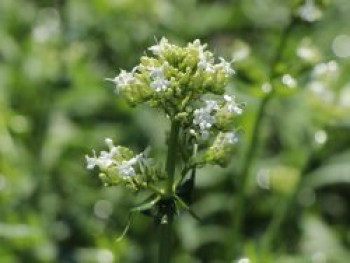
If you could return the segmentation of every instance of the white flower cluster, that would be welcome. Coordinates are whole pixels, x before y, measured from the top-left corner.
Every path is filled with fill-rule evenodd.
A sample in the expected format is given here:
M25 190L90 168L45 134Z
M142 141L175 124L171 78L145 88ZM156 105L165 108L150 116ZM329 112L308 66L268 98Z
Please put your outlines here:
M235 98L236 97L225 94L224 97L225 102L226 100L228 110L231 114L232 113L239 115L243 113L243 109L236 103Z
M121 70L118 76L114 78L106 79L115 83L117 92L122 91L123 96L133 105L142 103L146 103L152 107L160 107L167 112L173 112L177 110L177 106L188 98L197 98L208 93L219 95L224 93L225 87L234 71L231 66L231 62L227 62L224 58L219 57L217 62L213 53L206 49L207 45L202 43L198 39L189 43L183 47L172 44L164 37L157 44L147 48L152 54L142 56L138 65L133 68L131 72Z
M197 67L209 73L213 73L217 70L221 70L227 75L231 75L235 73L231 66L231 63L226 61L223 57L219 57L220 63L216 64L214 64L214 59L212 53L204 51L207 46L206 44L202 45L200 44L200 40L197 39L192 43L189 44L189 47L195 47L198 51L199 63L198 61Z
M204 157L205 161L209 163L216 164L223 166L227 165L229 161L230 154L234 150L234 146L238 141L238 136L236 132L232 131L228 132L219 132L213 144L208 150L205 154Z
M206 103L205 107L201 108L195 110L193 114L194 115L193 124L198 125L199 127L199 131L203 139L205 140L209 138L209 130L216 121L215 116L213 115L215 111L219 109L219 106L217 102L213 100L206 100L205 103Z
M121 177L125 179L126 178L133 176L137 175L136 174L134 167L137 164L141 164L144 159L144 157L143 153L141 153L132 158L131 159L122 161L118 166L118 170Z
M126 87L126 86L137 83L138 82L136 78L134 76L135 71L136 73L137 67L136 67L130 72L123 70L122 69L119 75L112 79L110 78L106 78L106 80L111 81L116 85L116 89L119 94L119 91Z
M236 133L237 132L230 131L232 132L229 132L223 133L223 138L222 136L221 144L223 145L232 144L230 145L237 143L238 141L238 137Z
M198 68L203 70L209 73L213 73L217 70L221 70L227 75L231 75L235 73L231 66L231 63L226 61L223 57L219 57L220 63L214 65L214 58L212 53L205 50L207 46L206 44L201 45L200 40L196 39L193 43L188 43L188 48L193 48L197 49L199 61L197 65ZM174 45L169 44L168 40L163 37L160 42L156 45L152 46L148 49L155 55L160 57L168 50Z
M106 137L105 142L108 147L109 147L109 151L101 151L100 156L96 156L96 154L93 150L93 157L85 156L87 163L87 168L92 169L97 165L101 171L106 171L112 169L116 171L119 176L123 179L125 179L136 175L135 168L134 166L138 164L141 165L145 160L144 153L139 154L129 159L124 160L121 152L121 147L114 145L112 140Z
M155 45L148 48L154 55L158 56L162 56L162 54L164 54L166 50L172 47L173 45L169 43L168 39L167 39L163 37L160 41L160 42Z
M220 57L219 56L220 63L216 64L215 67L215 68L223 70L226 73L224 74L231 75L235 73L235 72L231 66L232 60L231 62L227 62L224 58Z
M220 106L218 102L214 100L204 100L205 106L201 108L194 110L193 115L193 124L199 127L199 132L203 140L207 140L210 134L209 131L212 127L217 121L215 114L217 112L220 110L226 109L225 112L231 115L238 115L242 114L243 110L240 105L236 103L234 96L232 96L225 94L224 99L225 103Z
M147 67L146 69L149 73L149 76L151 80L150 87L156 91L158 92L165 91L169 86L171 82L165 78L164 70L167 65L166 61L162 66L158 67L152 66ZM121 70L120 74L114 78L113 79L109 78L106 78L106 80L111 81L116 85L116 89L119 94L119 91L124 89L125 87L130 85L139 83L138 79L135 76L135 72L136 74L139 69L139 67L134 67L132 71L130 72L124 71L126 70Z
M109 168L111 166L116 163L115 158L116 157L120 155L118 147L115 147L112 140L106 137L105 142L106 144L109 148L109 152L105 151L101 151L100 155L101 156L97 157L95 151L93 151L93 157L89 157L88 155L85 156L87 163L87 169L92 169L96 166L98 166L101 170L105 170Z
M170 81L165 78L165 76L164 71L166 66L168 65L166 61L161 67L155 67L153 66L147 67L148 72L149 70L149 75L151 79L151 85L150 83L151 88L158 92L165 91L168 87L170 85Z

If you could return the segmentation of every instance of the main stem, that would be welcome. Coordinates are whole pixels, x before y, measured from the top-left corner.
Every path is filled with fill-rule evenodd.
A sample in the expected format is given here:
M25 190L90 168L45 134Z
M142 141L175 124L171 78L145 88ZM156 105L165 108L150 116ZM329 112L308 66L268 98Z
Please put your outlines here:
M173 193L173 188L175 175L176 159L177 148L178 144L179 128L179 123L174 119L171 124L171 128L168 143L168 149L166 165L167 178L166 191L165 195L168 199L168 204L171 205L171 200ZM172 244L172 240L173 236L172 230L173 212L171 208L169 208L165 216L167 217L165 221L160 224L159 242L159 246L158 263L169 263L171 259Z
M247 186L248 178L258 142L258 138L260 133L261 125L268 103L274 95L274 88L272 91L266 95L261 102L258 109L253 128L252 135L247 148L247 152L245 157L243 161L242 169L239 177L237 180L237 204L235 209L233 218L234 218L232 233L229 237L228 248L227 250L229 259L231 259L238 254L242 245L242 228L244 219L246 200L246 190ZM282 34L274 57L271 63L270 68L269 79L271 83L276 74L275 69L280 60L289 35L295 24L294 19L284 30Z
M168 149L166 165L167 177L168 175L167 181L166 194L170 197L173 193L173 187L175 174L176 158L177 148L178 144L179 128L179 123L175 120L171 122L171 127L170 134L168 144Z

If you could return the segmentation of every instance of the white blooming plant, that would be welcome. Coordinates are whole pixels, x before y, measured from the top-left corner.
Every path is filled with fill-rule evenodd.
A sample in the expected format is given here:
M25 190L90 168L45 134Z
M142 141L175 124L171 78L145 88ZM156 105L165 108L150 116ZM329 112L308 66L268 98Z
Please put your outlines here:
M215 164L223 166L227 164L238 139L237 129L234 125L235 118L243 113L243 103L237 103L234 96L225 94L225 88L234 72L230 63L222 58L216 60L213 53L207 50L207 45L203 44L196 40L183 47L172 44L165 38L161 38L160 42L148 49L150 54L141 57L140 63L129 72L123 70L114 78L109 80L115 84L117 93L123 96L133 105L146 104L161 111L168 117L170 124L170 132L168 138L168 152L164 169L157 166L147 157L148 153L135 154L130 149L120 146L115 146L110 138L105 140L110 151L103 151L98 155L86 156L88 169L98 167L101 172L100 176L105 186L124 185L133 190L138 191L142 190L150 192L150 198L138 210L153 211L152 214L160 224L171 224L174 216L180 209L184 209L194 215L190 207L188 195L193 191L195 170L207 164Z

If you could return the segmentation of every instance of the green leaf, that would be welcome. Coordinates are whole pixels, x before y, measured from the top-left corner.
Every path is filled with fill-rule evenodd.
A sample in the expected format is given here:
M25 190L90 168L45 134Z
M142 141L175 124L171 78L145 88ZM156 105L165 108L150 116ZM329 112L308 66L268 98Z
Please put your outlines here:
M315 171L308 175L307 179L305 181L304 186L310 187L313 188L317 188L329 185L338 184L350 183L350 161L349 163L333 164L323 166Z
M139 212L144 211L150 209L161 199L161 197L157 195L152 195L144 201L142 203L135 207L130 210L131 212L135 212L137 211Z
M175 195L176 204L181 208L188 212L192 217L200 222L202 221L200 217L183 201L179 196Z
M130 211L128 220L127 224L124 229L122 233L115 241L117 243L123 240L123 239L129 230L133 220L133 213L131 212Z

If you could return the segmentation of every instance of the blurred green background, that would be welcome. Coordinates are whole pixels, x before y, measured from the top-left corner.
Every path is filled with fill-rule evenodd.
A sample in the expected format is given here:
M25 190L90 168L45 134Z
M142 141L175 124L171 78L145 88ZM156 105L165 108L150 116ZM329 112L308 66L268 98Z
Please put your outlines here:
M173 262L248 262L239 258L249 258L251 262L260 262L259 242L274 231L267 258L268 262L295 263L350 262L350 2L346 0L317 1L322 16L318 22L308 23L295 19L304 1L255 0L60 0L0 0L0 263L35 262L92 262L101 263L124 262L155 262L157 244L156 227L151 219L142 215L136 216L129 232L121 242L115 242L127 223L129 209L143 199L119 188L103 188L95 172L86 171L84 155L103 148L104 137L111 137L116 142L140 151L152 144L153 155L164 159L166 120L156 112L146 109L132 109L113 92L114 87L103 78L116 76L120 68L130 70L148 47L163 36L178 44L184 44L197 38L209 43L210 50L228 59L235 59L233 66L237 72L227 89L247 104L245 113L239 123L244 132L231 163L225 170L215 166L198 171L196 198L193 208L204 220L200 224L184 213L176 222L176 246ZM243 235L240 253L228 261L226 256L231 247L226 235L232 226L239 174L259 104L272 85L276 90L264 113L247 184L244 222L241 231ZM278 63L271 69L272 62L277 55ZM277 222L278 228L271 227L271 222ZM278 47L284 37L283 49Z

